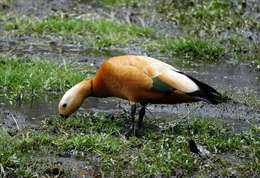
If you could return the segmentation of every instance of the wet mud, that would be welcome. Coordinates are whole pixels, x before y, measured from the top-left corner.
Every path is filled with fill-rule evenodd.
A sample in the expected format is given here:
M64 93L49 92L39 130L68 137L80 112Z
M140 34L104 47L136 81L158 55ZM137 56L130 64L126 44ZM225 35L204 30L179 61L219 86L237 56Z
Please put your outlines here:
M45 173L50 176L60 176L57 174L62 174L60 175L61 177L64 171L69 172L70 172L70 177L76 177L74 178L81 177L101 177L101 174L98 169L93 163L94 162L96 163L101 161L100 157L98 156L92 156L87 158L87 160L83 160L79 157L67 155L65 156L58 153L58 157L51 157L47 156L35 157L31 158L34 160L41 161L47 161L50 163L48 164L53 164L53 167L50 167L45 170Z

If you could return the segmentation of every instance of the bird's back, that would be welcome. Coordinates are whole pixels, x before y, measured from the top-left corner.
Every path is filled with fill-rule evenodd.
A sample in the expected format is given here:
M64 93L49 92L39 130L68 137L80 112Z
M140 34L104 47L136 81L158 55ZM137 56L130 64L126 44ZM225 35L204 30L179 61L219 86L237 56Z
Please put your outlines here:
M96 75L97 90L104 96L114 96L126 99L133 102L138 102L161 103L170 104L186 102L191 102L201 100L205 100L214 103L216 99L220 97L219 93L211 87L181 72L172 66L153 58L142 56L124 56L114 57L107 60L102 64Z

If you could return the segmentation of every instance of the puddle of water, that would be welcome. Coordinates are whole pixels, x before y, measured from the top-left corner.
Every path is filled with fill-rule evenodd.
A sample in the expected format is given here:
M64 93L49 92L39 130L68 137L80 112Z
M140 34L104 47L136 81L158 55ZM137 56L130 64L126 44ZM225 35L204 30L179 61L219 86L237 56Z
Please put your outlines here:
M128 52L126 50L114 48L110 49L106 49L101 51L95 48L85 47L88 45L68 44L60 42L59 44L50 44L46 41L42 40L41 42L37 41L35 42L33 39L26 37L20 39L16 39L16 37L11 37L6 39L6 36L4 39L0 37L0 57L6 55L9 51L10 53L9 55L23 56L26 55L32 56L30 57L38 59L51 60L55 59L58 61L77 61L81 64L86 64L91 65L100 66L103 61L107 58L113 56L117 56L124 55Z
M27 125L39 125L41 121L44 117L49 115L58 114L57 107L58 102L57 100L53 101L50 101L46 98L40 101L39 103L39 101L29 104L19 104L19 105L16 103L12 105L7 102L1 102L0 109L0 120L2 123L11 127L16 127L16 125L15 120L16 120L20 128L22 128Z
M233 64L222 63L220 64L207 64L203 65L197 70L188 71L192 76L213 86L228 89L230 89L230 91L237 91L238 89L247 88L251 90L256 92L256 96L259 97L260 95L260 80L257 78L260 76L260 72L252 71L252 67L251 69L250 66L246 64L242 64L234 66Z
M72 156L66 157L58 156L60 157L51 157L49 156L35 157L34 156L30 159L34 160L38 160L36 161L42 160L50 162L57 166L57 167L61 167L66 170L65 172L69 171L70 170L71 171L70 176L71 177L76 177L80 178L87 177L100 177L100 174L97 167L92 165L94 164L94 165L98 162L100 162L100 158L97 156L91 156L84 159L86 160L82 160L78 159L77 158Z
M238 132L242 131L246 129L254 124L260 124L260 109L256 107L248 106L241 104L236 104L228 103L215 106L216 105L212 105L201 103L191 104L167 105L149 105L147 108L146 119L166 118L170 121L179 121L180 118L186 119L188 117L195 117L216 119L226 124L225 126L233 129L233 131ZM45 116L52 115L58 115L57 107L59 100L49 101L45 100L37 103L17 106L13 106L5 104L0 107L0 118L3 118L6 125L14 127L16 126L14 121L12 117L15 117L20 127L27 125L38 125ZM117 112L121 112L124 110L129 111L130 107L127 101L115 98L99 98L89 97L84 103L78 112L96 112L106 114L112 114ZM184 118L182 117L187 116Z

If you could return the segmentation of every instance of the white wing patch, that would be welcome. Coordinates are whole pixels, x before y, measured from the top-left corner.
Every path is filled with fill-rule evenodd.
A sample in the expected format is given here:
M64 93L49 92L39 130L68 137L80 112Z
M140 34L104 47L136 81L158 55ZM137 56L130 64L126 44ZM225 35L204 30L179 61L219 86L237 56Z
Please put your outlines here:
M174 86L173 87L186 93L191 93L196 91L200 89L199 88L197 84L188 77L185 75L175 71L171 70L165 70L161 75L163 77L168 79L167 82L170 86Z
M151 78L153 78L157 77L162 74L161 70L158 70L163 67L158 65L159 64L154 63L150 63L150 64L144 67L143 70L144 72L148 74L149 73Z
M152 64L161 66L175 71L179 71L179 70L168 64L156 59L150 57L144 56L137 56L145 60L147 60L147 61L152 63Z
M157 77L159 78L169 85L173 87L186 93L191 93L196 91L200 89L199 88L197 84L188 77L186 75L179 73L179 70L178 70L172 66L156 59L144 56L137 56L140 58L148 62L150 64L143 68L145 73L149 73L152 79L153 78Z

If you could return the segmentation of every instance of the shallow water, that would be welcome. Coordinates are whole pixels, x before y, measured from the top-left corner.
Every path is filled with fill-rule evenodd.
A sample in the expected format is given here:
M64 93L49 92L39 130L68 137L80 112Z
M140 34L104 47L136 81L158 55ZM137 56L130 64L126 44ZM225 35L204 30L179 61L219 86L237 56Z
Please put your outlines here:
M258 78L260 74L260 72L253 71L251 67L247 64L242 63L238 65L235 65L226 63L223 63L219 64L205 64L201 66L200 66L198 70L196 69L188 72L198 79L210 84L211 85L215 86L217 88L223 88L228 89L231 91L229 92L235 91L239 89L243 89L248 88L248 90L250 90L254 92L257 97L260 97L260 81Z

